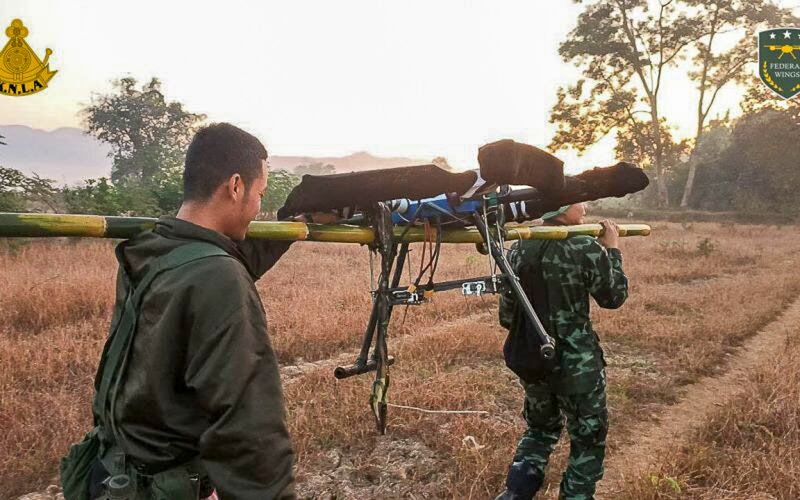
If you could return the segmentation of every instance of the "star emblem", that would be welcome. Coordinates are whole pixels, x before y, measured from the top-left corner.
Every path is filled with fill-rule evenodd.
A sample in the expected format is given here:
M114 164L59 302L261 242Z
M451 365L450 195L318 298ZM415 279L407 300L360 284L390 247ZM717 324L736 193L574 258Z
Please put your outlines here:
M788 30L783 32L784 38L790 38L791 34Z
M774 39L776 38L776 34L774 33L770 33L769 35L770 39Z

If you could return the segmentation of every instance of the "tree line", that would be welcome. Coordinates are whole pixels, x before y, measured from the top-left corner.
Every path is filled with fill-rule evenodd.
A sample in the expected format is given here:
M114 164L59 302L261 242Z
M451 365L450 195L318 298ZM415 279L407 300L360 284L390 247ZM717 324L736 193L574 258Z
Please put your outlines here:
M558 88L549 119L557 127L548 148L554 152L569 148L583 153L607 135L615 135L617 159L636 162L646 170L653 181L648 189L627 199L629 206L718 210L797 212L791 201L800 188L800 147L793 140L800 131L798 99L780 100L744 68L756 60L755 32L768 27L798 24L795 15L769 0L581 0L584 10L558 51L565 62L581 69L581 79ZM117 80L109 94L94 94L82 113L85 132L111 146L112 171L109 178L88 179L78 187L54 187L52 181L0 166L0 211L53 210L87 213L146 215L175 213L182 197L182 163L187 144L207 116L187 111L180 102L167 102L156 77L139 88L135 79L128 77ZM298 165L292 172L272 170L262 212L273 216L303 174L325 175L336 172L331 164ZM694 83L697 91L690 103L695 115L694 133L690 138L677 139L672 123L676 111L659 105L682 76ZM717 110L719 92L735 84L746 88L739 118L731 119L729 109ZM446 158L436 157L432 162L449 170Z
M81 111L85 132L110 146L112 168L109 177L87 179L77 186L56 186L53 180L42 178L35 174L28 176L13 168L0 166L0 211L18 212L29 211L44 211L110 215L153 216L176 213L182 200L182 171L185 152L193 135L206 119L206 115L187 112L181 103L167 101L161 89L161 83L156 77L138 88L135 78L125 77L114 82L110 94L93 94L90 104ZM264 217L272 217L304 174L325 175L336 173L332 164L312 163L297 166L292 171L274 170L269 172L268 190L261 204ZM0 146L5 146L4 138L0 135Z
M798 17L770 0L586 0L576 26L558 48L561 58L581 69L581 79L559 88L549 119L557 129L550 145L551 150L570 148L582 153L610 133L616 136L617 158L638 162L648 172L653 182L643 196L635 197L638 203L653 207L765 209L776 205L771 198L774 183L797 178L779 171L787 163L776 155L770 153L777 143L757 129L756 122L766 126L789 125L791 113L761 86L745 68L757 59L756 32L763 29L798 24ZM664 96L676 89L684 78L695 84L697 92L686 104L695 113L694 136L683 140L675 138L670 121L677 110L661 107ZM742 104L745 117L736 121L711 114L722 90L735 84L749 85L751 89ZM771 111L758 112L758 118L749 116L756 94ZM736 195L726 204L715 185ZM723 135L731 142L726 146L720 144ZM782 155L792 143L783 143Z

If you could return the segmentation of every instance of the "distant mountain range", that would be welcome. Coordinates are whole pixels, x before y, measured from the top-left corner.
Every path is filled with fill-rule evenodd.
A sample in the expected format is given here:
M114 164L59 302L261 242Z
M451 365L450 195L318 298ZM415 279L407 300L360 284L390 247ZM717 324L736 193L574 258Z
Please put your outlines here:
M83 179L110 176L111 159L107 157L110 147L84 134L81 129L73 127L64 127L49 131L37 129L22 125L0 125L0 135L5 137L6 146L0 146L0 165L17 169L27 174L36 173L42 177L53 179L60 183L75 183ZM366 152L358 152L347 156L337 157L288 156L270 156L269 163L273 169L293 170L295 166L315 163L332 164L339 173L346 172L378 169L426 163L430 160L425 160L397 157L392 158L378 157Z
M379 157L366 152L358 152L340 157L282 156L269 156L269 163L271 168L292 171L296 166L317 163L329 164L334 165L337 173L356 171L371 170L429 163L430 159L424 160L401 157Z
M85 178L110 176L111 161L107 156L110 148L91 137L84 135L79 128L65 127L49 131L40 130L21 125L0 125L0 134L7 146L0 146L0 165L17 169L27 174L36 173L43 177L53 179L60 183L73 183Z

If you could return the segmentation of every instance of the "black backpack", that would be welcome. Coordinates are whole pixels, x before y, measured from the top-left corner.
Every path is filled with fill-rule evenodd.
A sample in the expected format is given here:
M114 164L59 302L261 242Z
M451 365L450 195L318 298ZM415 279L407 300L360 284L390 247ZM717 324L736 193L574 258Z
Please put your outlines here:
M524 381L528 383L542 382L551 374L558 364L558 354L549 360L543 359L540 353L541 343L532 323L525 313L523 308L512 294L513 300L513 320L503 348L504 359L507 367ZM541 269L541 258L552 243L551 241L543 241L533 262L529 262L519 265L512 264L522 287L533 306L535 312L546 329L548 328L550 307L547 291ZM552 332L548 332L552 336Z

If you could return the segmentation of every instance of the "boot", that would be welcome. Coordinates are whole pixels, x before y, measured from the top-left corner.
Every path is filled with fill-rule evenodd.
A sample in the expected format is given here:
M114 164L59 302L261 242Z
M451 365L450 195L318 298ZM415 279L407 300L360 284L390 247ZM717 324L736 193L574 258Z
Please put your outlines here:
M494 499L496 500L531 500L541 487L543 481L543 477L535 467L525 460L513 462L509 468L506 484L506 490Z

